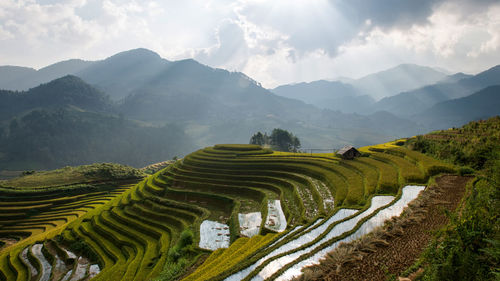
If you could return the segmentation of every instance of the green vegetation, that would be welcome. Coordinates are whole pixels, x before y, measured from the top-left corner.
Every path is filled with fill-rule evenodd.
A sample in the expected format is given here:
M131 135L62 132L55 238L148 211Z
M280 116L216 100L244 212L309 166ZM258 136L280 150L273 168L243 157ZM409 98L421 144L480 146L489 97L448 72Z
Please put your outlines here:
M2 182L5 187L0 188L0 240L7 239L11 242L13 238L18 242L8 246L0 254L0 271L6 280L27 280L28 270L24 262L20 260L19 256L22 251L30 247L35 243L47 241L58 236L70 223L87 214L94 211L114 198L118 197L128 189L144 175L137 170L126 166L115 164L95 164L76 167L68 167L58 170L27 173L23 176ZM75 252L83 255L91 260L98 261L99 257L93 250L89 243L75 240L65 246ZM41 252L49 262L53 263L55 257L44 247ZM40 268L39 261L28 252L28 258L34 266ZM63 239L56 239L55 241L63 242ZM59 253L65 253L61 249Z
M83 177L83 171L91 171L95 173L101 165L93 165L73 168L66 168L54 171L36 173L11 180L5 183L16 186L24 183L28 186L15 188L0 188L0 237L8 236L18 239L26 239L40 233L48 232L58 228L74 220L95 207L104 204L109 200L123 193L137 178L136 170L118 165L105 165L104 173L99 177ZM109 171L111 167L119 171L120 177L110 176ZM123 170L127 176L121 178ZM101 182L94 182L97 178ZM79 181L88 182L83 184Z
M188 136L184 134L183 129L173 125L165 124L158 126L144 126L137 122L125 119L119 116L107 115L100 112L91 112L69 107L56 109L35 109L13 119L0 120L0 131L7 132L0 135L0 170L30 170L53 169L71 165L71 166L99 162L110 162L124 163L137 167L141 167L153 162L157 162L172 158L175 154L183 154L193 150L194 146Z
M456 214L450 214L451 221L449 225L437 234L436 238L426 252L423 259L426 270L421 280L497 280L500 276L500 143L500 116L483 121L472 122L461 128L437 132L415 138L408 141L409 147L422 152L455 164L464 166L458 171L465 174L470 174L473 167L476 178L470 185L462 207Z
M372 197L378 194L400 195L400 188L406 183L424 183L439 165L451 170L450 166L397 145L393 142L375 147L362 148L363 156L352 160L342 160L331 154L314 154L275 152L257 145L242 145L224 144L198 150L173 163L131 187L96 189L95 182L103 182L107 179L127 179L143 176L136 169L108 164L66 168L52 172L36 172L12 182L20 185L35 181L35 176L43 182L17 193L27 198L16 203L0 202L0 209L9 212L9 219L0 216L0 221L9 221L0 233L25 239L0 255L0 272L6 276L21 280L28 275L26 266L15 258L22 250L36 242L50 239L100 264L101 272L94 280L175 280L181 278L188 280L220 279L239 270L289 241L304 234L301 230L289 231L298 225L310 226L319 219L332 217L340 208L366 210ZM200 226L205 219L228 225L231 247L225 250L217 250L196 270L189 269L200 259L207 256L208 250L199 248ZM266 227L269 200L280 200L290 235L283 236ZM238 213L262 212L261 234L250 238L241 236ZM77 189L65 189L59 185L61 171L90 180ZM21 220L22 224L13 223L14 219Z
M276 237L276 234L268 234L265 236L258 235L251 238L241 238L234 242L228 249L222 250L222 249L214 251L209 257L194 273L183 279L183 281L202 280L209 280L214 277L219 273L229 269L237 265L253 253L267 245Z
M85 165L74 167L65 167L60 169L48 171L32 171L29 173L24 173L23 176L8 180L0 181L0 186L9 187L17 190L20 189L46 189L51 187L72 186L79 184L107 181L133 180L141 178L145 176L140 170L124 165L108 163L102 163L100 164Z
M276 127L268 137L267 133L262 134L260 131L253 135L250 140L250 144L258 145L262 146L266 145L270 145L273 149L279 151L292 152L296 152L300 149L301 145L300 140L295 136L291 133L286 130L284 130Z

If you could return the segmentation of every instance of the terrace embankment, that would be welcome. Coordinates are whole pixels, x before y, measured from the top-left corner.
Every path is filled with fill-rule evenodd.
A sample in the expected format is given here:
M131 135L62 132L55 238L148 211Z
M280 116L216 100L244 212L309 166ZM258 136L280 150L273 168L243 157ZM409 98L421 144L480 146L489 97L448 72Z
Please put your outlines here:
M364 255L361 261L343 265L339 272L333 269L325 275L314 277L323 280L369 280L374 281L381 280L385 280L391 275L396 276L415 263L416 260L429 243L432 237L434 231L442 227L448 222L448 218L445 214L445 210L453 210L457 208L464 194L467 184L471 177L464 177L453 175L444 175L436 178L436 184L430 187L430 191L433 191L421 208L423 208L425 216L417 223L405 225L404 230L402 235L389 237L385 240L389 243L387 247L379 247L373 252Z

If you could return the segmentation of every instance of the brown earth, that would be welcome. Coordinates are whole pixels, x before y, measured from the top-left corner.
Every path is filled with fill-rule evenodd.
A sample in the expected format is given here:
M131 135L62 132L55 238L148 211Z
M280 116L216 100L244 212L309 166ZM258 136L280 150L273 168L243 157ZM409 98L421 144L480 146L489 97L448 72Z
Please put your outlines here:
M444 209L453 210L457 208L464 194L466 185L472 177L464 177L453 175L446 175L436 178L436 185L431 187L434 191L434 195L431 198L430 202L424 206L426 213L425 217L418 223L409 225L404 228L404 234L387 239L389 246L381 248L377 248L374 252L366 254L361 261L344 265L341 270L333 275L323 277L322 280L368 280L372 281L385 280L391 275L398 276L409 267L414 264L433 237L433 232L446 224L449 220L444 213Z
M1 241L6 244L4 244L4 245L0 247L0 252L4 249L19 242L19 240L18 239L8 238L0 237L0 241Z

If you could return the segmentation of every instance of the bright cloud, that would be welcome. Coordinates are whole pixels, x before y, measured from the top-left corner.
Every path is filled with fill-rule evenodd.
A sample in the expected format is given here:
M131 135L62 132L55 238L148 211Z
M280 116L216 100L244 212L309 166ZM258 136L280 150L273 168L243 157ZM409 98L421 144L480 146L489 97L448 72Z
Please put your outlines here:
M68 58L101 59L121 51L139 47L148 48L171 60L193 58L211 66L244 72L267 87L272 87L285 83L332 78L342 76L357 77L402 63L415 63L423 65L439 66L455 71L476 72L500 63L500 3L492 0L375 0L371 1L309 0L285 1L241 0L237 1L221 0L166 1L144 0L1 0L0 5L0 65L8 64L41 67Z

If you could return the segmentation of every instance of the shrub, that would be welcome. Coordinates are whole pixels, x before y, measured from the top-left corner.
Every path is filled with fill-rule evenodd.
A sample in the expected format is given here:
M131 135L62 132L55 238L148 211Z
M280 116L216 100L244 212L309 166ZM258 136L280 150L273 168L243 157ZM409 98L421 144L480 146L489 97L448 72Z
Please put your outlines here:
M109 163L99 163L97 164L88 165L79 167L82 171L85 176L99 178L106 178L118 180L127 179L133 179L142 178L144 175L137 169L124 165Z
M474 174L475 171L471 168L467 167L461 167L458 171L459 175L461 176Z
M194 251L193 243L194 241L194 236L193 232L189 229L185 229L181 234L179 239L175 246L174 246L170 249L168 254L169 256L170 261L177 262L182 258L187 255Z
M194 236L193 232L189 229L186 229L181 233L179 245L183 248L187 246L192 244L194 241Z
M406 141L401 141L403 140L399 141L396 141L394 144L398 146L403 146L404 145Z
M87 257L91 260L95 262L99 260L97 255L96 254L88 244L83 240L77 240L79 241L75 241L68 245L68 247L72 252L79 253L82 255Z
M500 243L498 238L500 218L498 218L499 208L498 203L500 199L500 188L485 180L480 180L473 185L470 197L467 201L461 217L450 213L451 222L449 227L438 234L438 238L432 243L426 252L425 257L429 265L423 280L497 280L500 269L500 253L499 249Z
M31 175L35 173L35 171L33 170L27 170L29 171L24 171L22 172L22 176Z
M170 261L165 264L164 269L157 279L154 280L173 280L176 276L180 274L183 269L189 264L189 260L188 260L184 258L180 258L175 262Z

